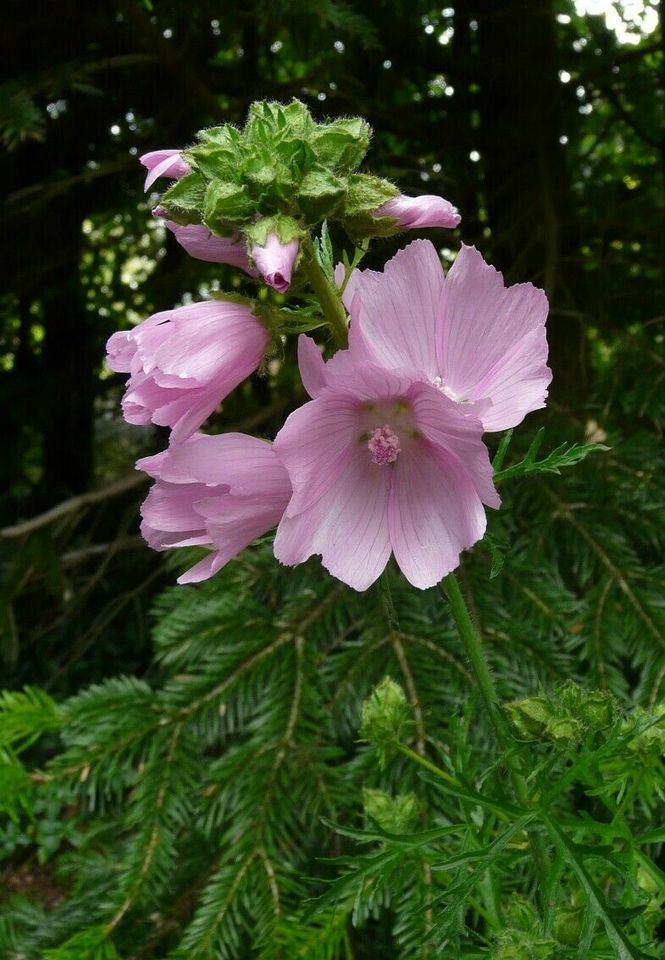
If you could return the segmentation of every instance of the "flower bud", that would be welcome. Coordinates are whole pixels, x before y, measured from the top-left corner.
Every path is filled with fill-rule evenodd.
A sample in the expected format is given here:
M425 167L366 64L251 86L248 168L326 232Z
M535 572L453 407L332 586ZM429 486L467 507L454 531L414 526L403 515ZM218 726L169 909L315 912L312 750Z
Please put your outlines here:
M159 177L168 177L172 179L178 179L192 171L189 164L183 159L179 150L175 149L163 149L146 153L140 157L140 162L148 171L144 185L144 191L148 190Z
M376 789L363 788L363 804L366 815L377 822L381 828L389 832L398 834L406 832L411 827L418 815L419 805L416 795L412 792L397 795L393 797L383 791Z
M384 217L396 219L398 227L402 229L419 229L431 227L454 228L458 226L461 221L461 217L456 208L447 199L434 195L427 195L416 197L411 197L400 195L385 203L374 212L374 217Z
M534 697L505 704L504 708L508 715L509 719L522 739L529 740L536 740L542 738L552 717L552 706L544 697Z
M381 768L385 767L386 752L400 740L411 721L409 707L403 689L389 677L385 677L362 706L360 737L378 748Z

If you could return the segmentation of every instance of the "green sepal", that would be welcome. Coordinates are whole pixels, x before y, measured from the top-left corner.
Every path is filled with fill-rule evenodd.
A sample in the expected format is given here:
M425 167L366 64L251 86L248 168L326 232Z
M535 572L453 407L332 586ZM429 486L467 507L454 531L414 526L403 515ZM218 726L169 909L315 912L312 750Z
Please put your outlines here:
M186 160L194 169L199 171L209 180L215 179L228 180L233 178L238 168L241 154L240 146L228 140L224 141L217 141L210 140L184 151L183 155Z
M371 127L362 118L343 118L327 124L318 125L310 141L318 162L333 169L339 173L351 173L360 165L368 149L372 133Z
M335 215L340 209L347 191L347 186L344 180L338 177L322 166L317 166L306 174L301 183L297 196L297 202L307 221L311 223L316 223L322 220Z
M170 219L178 223L187 224L200 222L205 194L205 181L199 172L192 172L174 183L166 190L161 199L161 205L166 211Z
M369 174L352 174L348 180L348 190L344 213L346 217L352 218L361 216L365 214L370 214L388 201L399 196L399 191L393 184L386 180Z
M203 220L212 231L216 232L226 224L233 223L241 223L250 218L254 210L254 204L245 186L229 181L213 180L208 185L205 195L203 210Z
M289 216L278 214L271 217L265 217L245 227L244 232L249 243L265 246L269 232L275 232L281 243L286 244L295 239L301 240L305 237L305 232L295 219Z

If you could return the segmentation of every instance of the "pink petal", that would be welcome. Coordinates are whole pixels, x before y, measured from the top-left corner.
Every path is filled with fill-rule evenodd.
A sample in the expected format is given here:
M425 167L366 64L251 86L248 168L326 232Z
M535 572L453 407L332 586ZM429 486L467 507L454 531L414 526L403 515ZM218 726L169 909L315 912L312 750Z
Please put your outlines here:
M482 440L483 427L479 420L464 412L464 405L455 403L434 387L424 382L412 385L408 397L419 431L426 440L443 451L454 456L464 468L479 497L486 505L498 508L501 502L493 483L493 473L488 451Z
M432 227L456 228L462 220L457 210L447 199L434 195L427 195L416 197L409 197L401 195L388 201L375 211L374 216L396 218L403 229L414 229Z
M140 468L147 471L158 469L161 479L181 484L196 483L224 489L235 496L268 498L273 497L289 498L291 494L291 485L286 472L270 443L254 437L238 433L211 435L196 433L181 444L171 446L167 452L156 456L165 458L155 464L156 457L145 459L149 462Z
M295 239L285 244L281 242L275 232L271 231L267 237L265 245L254 244L251 250L251 258L267 284L280 293L285 293L289 288L291 281L293 269L299 252L299 242Z
M302 333L298 339L298 364L303 385L310 397L315 398L325 386L326 380L325 364L321 352L313 339Z
M176 149L164 149L146 153L140 157L140 162L148 171L143 188L146 192L157 179L163 176L178 179L191 172L191 168L181 156L180 151Z
M416 240L398 252L386 265L383 273L366 270L355 270L342 298L351 315L352 349L388 369L428 379L438 374L434 347L437 327L437 317L444 284L444 276L439 258L433 245L427 240Z
M391 470L370 463L364 445L358 445L334 484L310 508L295 516L285 514L277 530L274 549L277 560L288 565L297 565L315 554L321 554L323 566L333 575L357 590L365 590L375 581L384 569L390 555L387 513Z
M196 583L211 578L224 565L216 551L210 554L201 560L180 576L177 580L178 584Z
M463 245L446 279L441 308L441 327L439 337L439 366L446 383L460 398L473 401L488 397L493 404L486 412L479 414L486 430L502 430L517 425L528 412L543 406L552 374L546 364L548 352L545 324L548 310L547 298L544 292L527 282L506 288L501 274L486 262L475 248Z
M257 272L250 264L244 241L232 238L219 237L213 234L204 225L179 225L167 219L163 223L171 232L177 241L191 257L208 262L229 264L243 270L253 276L257 276Z
M320 397L305 404L290 415L275 439L274 450L286 469L293 487L293 495L287 509L289 516L304 511L319 499L337 480L346 467L357 444L357 399L333 396L329 397Z
M485 512L468 474L454 456L441 452L426 442L420 442L398 458L393 473L388 513L390 539L396 560L408 581L421 590L433 586L459 565L461 551L470 547L482 537L486 526Z
M255 540L277 526L283 515L290 494L290 489L284 496L274 497L258 495L250 497L236 497L232 495L226 495L205 500L197 504L196 508L205 518L206 529L216 549L220 567L236 556Z

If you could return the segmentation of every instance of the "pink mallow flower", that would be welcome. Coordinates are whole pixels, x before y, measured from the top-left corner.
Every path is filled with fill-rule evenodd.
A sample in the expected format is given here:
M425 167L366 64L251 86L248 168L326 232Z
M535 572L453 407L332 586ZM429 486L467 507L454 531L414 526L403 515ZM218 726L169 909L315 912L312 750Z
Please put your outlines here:
M266 283L280 293L284 293L288 290L290 285L294 266L299 250L299 243L296 238L286 243L282 243L274 230L270 231L267 236L265 245L254 243L249 254Z
M245 305L223 300L210 300L154 314L131 330L114 332L107 344L107 362L112 370L131 374L122 403L124 418L132 424L154 423L172 428L172 442L182 441L201 425L223 399L261 364L269 339L268 331Z
M209 578L258 537L277 525L291 494L291 486L286 472L268 442L238 433L215 435L195 434L181 444L169 447L166 451L138 461L137 467L156 480L141 508L141 532L150 546L157 551L193 545L209 546L213 551L180 577L178 583L197 582Z
M486 431L500 431L518 425L529 412L544 407L552 374L547 365L548 349L545 326L549 305L544 291L526 282L505 288L502 275L487 263L474 247L463 245L446 277L436 251L429 241L417 239L394 255L382 272L356 270L351 274L342 298L351 317L350 350L359 362L363 358L387 369L433 385L458 405L458 410L477 416Z
M191 167L182 157L180 151L176 149L163 149L146 153L140 157L140 162L148 171L144 185L144 191L148 190L158 178L163 177L178 179L191 172Z
M461 221L461 217L457 210L447 199L434 195L425 195L417 197L409 197L401 195L386 202L374 212L374 216L396 218L399 222L399 226L404 229L417 229L433 227L454 228L458 226Z
M459 406L438 388L406 373L388 370L348 351L340 351L325 365L316 344L306 336L299 337L299 363L304 385L314 399L291 414L275 440L274 449L286 468L294 491L278 528L274 548L276 558L287 565L295 565L318 553L330 573L359 591L368 588L383 571L392 551L405 577L418 588L431 587L459 564L460 553L482 538L487 523L482 503L498 508L500 501L492 482L492 469L478 419L464 414Z

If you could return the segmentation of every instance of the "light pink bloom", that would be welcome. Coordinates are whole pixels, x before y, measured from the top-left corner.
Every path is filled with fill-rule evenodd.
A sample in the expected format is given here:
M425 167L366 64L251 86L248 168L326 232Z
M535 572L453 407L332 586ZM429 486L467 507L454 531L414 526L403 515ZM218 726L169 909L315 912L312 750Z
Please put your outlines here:
M385 368L434 385L464 411L478 417L486 431L500 431L518 425L528 412L544 407L552 374L547 365L548 349L545 324L549 305L544 291L527 282L505 288L502 275L485 261L475 248L463 245L446 277L434 246L427 240L416 240L398 252L382 272L355 270L349 279L343 298L351 317L350 350L359 361L362 357Z
M150 546L160 551L183 546L202 545L212 547L212 552L180 577L178 583L198 582L211 576L258 537L277 525L291 494L291 487L286 472L268 442L238 433L212 436L197 434L157 455L139 460L136 467L157 479L141 508L141 532Z
M148 171L143 188L146 192L157 179L163 176L173 179L179 179L192 171L188 163L183 159L179 150L175 149L163 149L146 153L140 157L140 162Z
M299 250L299 242L295 239L285 244L281 242L274 231L269 231L265 245L256 243L252 246L250 256L266 283L280 293L285 293L290 285L294 266Z
M153 423L172 428L172 442L182 441L201 425L225 397L261 364L269 339L269 333L247 306L229 301L210 300L158 313L148 318L131 330L114 332L107 344L107 362L113 371L131 373L122 403L125 420L135 424Z
M275 536L275 556L284 564L295 565L318 553L329 572L359 591L367 588L382 573L392 551L404 575L417 588L431 587L458 565L460 553L482 537L487 523L482 503L498 508L500 501L492 482L492 470L487 450L481 440L482 425L434 386L404 372L390 371L348 351L339 351L326 365L312 339L300 336L299 360L303 383L313 399L290 415L273 444L289 475L294 491Z
M462 220L457 210L447 199L434 195L425 195L417 197L409 197L401 195L386 202L374 212L374 216L397 218L400 226L405 229L416 229L432 227L456 228Z

